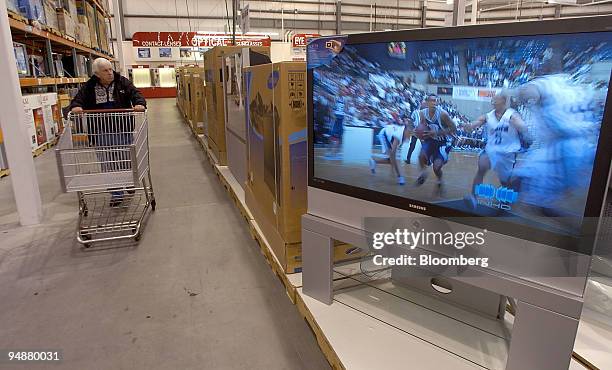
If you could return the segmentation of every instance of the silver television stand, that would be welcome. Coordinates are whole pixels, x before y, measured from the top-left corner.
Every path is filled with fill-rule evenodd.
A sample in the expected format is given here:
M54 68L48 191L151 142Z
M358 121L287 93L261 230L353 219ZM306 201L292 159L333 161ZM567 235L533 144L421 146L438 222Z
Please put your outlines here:
M514 298L516 302L516 313L506 367L506 370L553 370L568 369L572 353L583 303L582 297L537 284L533 284L517 278L490 270L469 272L469 276L452 278L458 281L505 296ZM348 243L367 251L370 249L366 232L362 230L313 215L307 214L302 217L302 231L303 293L330 306L333 301L333 252L334 240Z

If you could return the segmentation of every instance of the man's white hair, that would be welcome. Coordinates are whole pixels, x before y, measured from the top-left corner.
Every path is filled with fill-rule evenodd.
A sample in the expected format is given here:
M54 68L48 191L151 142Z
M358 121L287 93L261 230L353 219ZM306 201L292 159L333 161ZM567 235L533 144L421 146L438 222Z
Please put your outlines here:
M112 63L107 59L102 57L98 57L100 58L95 59L92 65L93 73L97 73L101 69L105 67L109 67L109 65L112 69Z

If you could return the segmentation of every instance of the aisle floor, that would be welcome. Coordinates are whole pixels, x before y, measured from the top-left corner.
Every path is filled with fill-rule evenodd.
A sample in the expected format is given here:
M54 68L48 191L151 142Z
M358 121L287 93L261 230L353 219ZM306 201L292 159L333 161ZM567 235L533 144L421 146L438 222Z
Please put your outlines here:
M247 226L207 163L201 150L180 118L174 98L149 101L150 137L152 169L158 209L150 216L141 242L137 245L100 249L84 250L75 240L77 209L76 194L61 194L53 151L48 151L35 160L44 207L44 224L20 228L9 178L0 179L0 349L48 349L63 350L64 360L60 366L27 364L29 369L328 369L328 365L307 325L287 297L284 288L273 274L250 236Z

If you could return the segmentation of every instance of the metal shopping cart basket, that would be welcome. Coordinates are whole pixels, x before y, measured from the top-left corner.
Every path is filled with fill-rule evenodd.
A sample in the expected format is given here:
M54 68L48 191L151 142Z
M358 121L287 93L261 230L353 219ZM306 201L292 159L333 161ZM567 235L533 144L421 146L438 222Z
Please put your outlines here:
M88 248L93 242L133 238L138 241L141 235L143 221L149 208L154 211L156 204L151 178L149 163L148 124L145 112L137 112L131 109L115 109L111 110L91 110L76 114L69 113L65 127L55 150L61 185L64 192L77 192L79 204L79 214L77 240Z

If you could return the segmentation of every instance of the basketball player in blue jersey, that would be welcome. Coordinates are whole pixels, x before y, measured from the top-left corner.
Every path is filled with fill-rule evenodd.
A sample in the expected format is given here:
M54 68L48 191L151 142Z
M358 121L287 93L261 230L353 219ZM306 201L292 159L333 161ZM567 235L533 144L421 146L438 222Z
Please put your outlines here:
M442 168L448 161L452 139L456 133L456 127L454 123L447 112L438 106L438 97L434 94L427 95L427 108L420 110L419 117L419 123L416 127L415 132L422 141L421 151L419 157L419 161L421 172L416 182L417 187L424 184L427 177L427 166L432 163L434 173L437 178L437 183L436 192L438 196L443 196L443 173Z
M502 186L509 187L513 169L515 165L517 154L524 145L529 146L531 142L527 128L519 113L510 107L510 97L507 92L502 91L493 97L491 102L494 109L478 118L475 122L462 126L466 132L471 132L476 129L483 126L488 139L485 147L478 157L478 169L473 181L471 193L464 198L467 205L473 209L477 208L477 200L475 196L475 189L477 185L482 183L487 172L491 169L495 171Z

